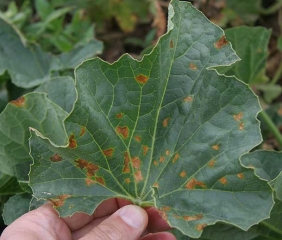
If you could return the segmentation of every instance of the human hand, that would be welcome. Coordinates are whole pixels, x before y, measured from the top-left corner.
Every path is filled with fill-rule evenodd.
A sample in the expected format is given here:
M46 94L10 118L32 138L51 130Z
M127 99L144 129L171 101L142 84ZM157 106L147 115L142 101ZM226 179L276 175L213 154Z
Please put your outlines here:
M12 240L16 239L23 240L87 240L93 239L98 240L134 240L138 239L143 240L177 240L172 234L163 231L169 229L168 225L159 215L156 210L152 208L145 210L137 206L129 205L129 201L118 199L109 199L100 205L91 216L83 213L75 213L72 217L60 218L58 214L53 208L51 203L46 204L35 210L24 215L15 221L5 229L0 240ZM151 234L148 232L157 232Z

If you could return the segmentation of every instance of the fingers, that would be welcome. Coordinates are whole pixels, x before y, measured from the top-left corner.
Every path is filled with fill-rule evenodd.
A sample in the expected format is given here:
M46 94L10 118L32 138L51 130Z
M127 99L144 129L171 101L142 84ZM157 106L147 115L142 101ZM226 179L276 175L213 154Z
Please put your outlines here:
M139 240L177 240L176 237L172 234L168 232L160 232L162 233L157 233L149 234L144 237L143 237Z
M116 212L105 220L95 227L83 237L82 236L81 240L93 240L91 239L100 240L134 240L138 239L146 228L148 222L148 218L147 214L145 210L137 206L132 205L128 205L123 207Z
M149 232L153 233L155 232L159 232L164 231L172 229L171 228L165 220L161 217L159 213L156 209L157 208L152 207L146 210L146 211L148 215L149 219L148 226L147 228Z

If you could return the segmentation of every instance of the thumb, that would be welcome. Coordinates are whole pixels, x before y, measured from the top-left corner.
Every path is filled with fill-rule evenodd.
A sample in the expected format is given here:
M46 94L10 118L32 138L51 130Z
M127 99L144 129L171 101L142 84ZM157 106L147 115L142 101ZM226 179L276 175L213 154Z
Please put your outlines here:
M148 223L148 218L147 214L145 210L137 206L132 205L128 205L121 208L112 215L95 227L87 234L80 240L88 240L92 239L99 240L135 240L139 238L145 230Z

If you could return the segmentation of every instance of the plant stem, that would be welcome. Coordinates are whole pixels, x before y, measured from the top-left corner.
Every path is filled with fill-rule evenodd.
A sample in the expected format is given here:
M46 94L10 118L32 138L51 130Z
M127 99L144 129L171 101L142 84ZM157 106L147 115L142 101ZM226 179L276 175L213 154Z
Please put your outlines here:
M275 75L270 83L272 85L276 84L279 80L282 74L282 61L281 61L279 66L275 74Z
M261 11L262 14L265 15L269 15L279 10L282 6L282 2L281 0L279 1L268 8L266 9L262 8Z
M270 130L273 134L277 140L279 144L279 148L281 151L282 147L282 136L279 130L271 119L267 113L263 110L264 111L260 112L260 115L269 128Z

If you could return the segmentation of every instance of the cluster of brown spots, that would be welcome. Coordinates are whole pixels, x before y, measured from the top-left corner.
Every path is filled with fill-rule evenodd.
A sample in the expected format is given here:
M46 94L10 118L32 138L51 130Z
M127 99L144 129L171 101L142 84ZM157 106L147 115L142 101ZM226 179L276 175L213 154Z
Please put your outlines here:
M167 156L170 155L170 151L168 150L167 149L165 153Z
M244 179L244 174L243 173L239 173L238 175L237 173L237 177L241 179Z
M184 178L186 176L186 172L184 171L183 171L180 173L180 177Z
M25 102L25 97L21 96L23 97L20 97L17 99L10 102L12 104L18 107L23 107Z
M147 80L148 82L149 77L141 74L142 75L139 75L135 77L136 81L137 81L142 84L146 84Z
M143 150L143 155L146 155L149 149L149 147L145 145L142 146Z
M131 182L130 178L126 178L125 181L126 184L129 184Z
M185 99L184 97L184 102L192 102L193 101L193 97L189 96L188 95Z
M186 189L190 189L201 188L206 188L206 187L205 183L204 183L200 181L198 181L194 178L190 180L189 180L186 185L186 187L185 185Z
M80 136L83 136L84 135L86 131L85 127L81 127Z
M160 216L166 221L167 221L167 217L166 213L163 209L161 210L157 210Z
M127 137L128 139L129 131L128 127L124 126L126 127L122 127L118 126L117 128L116 126L116 132L121 135L124 136L122 137L126 139Z
M244 123L242 121L239 125L239 129L242 130L244 130Z
M86 177L85 182L87 186L94 185L96 183L93 179L89 178L87 178Z
M135 179L137 183L143 180L143 178L141 170L139 170L135 172Z
M199 224L196 226L196 230L200 231L204 231L202 230L208 225L206 224Z
M142 140L141 136L137 135L133 138L138 142L141 142Z
M109 149L103 150L103 154L108 157L112 157L114 150L115 149L111 148Z
M123 173L129 173L130 172L130 168L129 164L130 160L128 152L125 152L124 155L124 164Z
M51 157L50 158L51 161L54 162L58 162L62 161L62 157L60 155L56 154Z
M158 166L158 161L155 160L153 163L155 166Z
M157 182L156 181L153 185L153 187L158 188L159 188L159 183Z
M240 122L243 116L243 113L241 112L237 114L232 115L234 116L233 117L236 121Z
M226 185L228 181L227 180L225 177L221 177L223 178L219 178L221 179L219 180L221 184Z
M163 127L167 127L168 125L168 121L169 123L170 118L167 118L163 120Z
M76 148L77 147L77 143L75 139L74 138L74 134L72 134L69 138L69 143L68 147L74 149L72 148Z
M198 215L190 216L185 216L182 218L186 221L195 221L199 220L203 218L203 215L201 214L196 214Z
M62 194L64 195L58 196L56 198L52 198L48 200L51 201L55 207L59 207L63 206L66 199L71 197L71 195L66 194Z
M87 176L90 177L94 176L96 172L99 168L97 165L82 159L78 159L74 161L78 164L76 166L80 168L81 169L86 169L87 173Z
M172 40L170 40L170 48L173 48L174 46L174 44Z
M208 166L212 168L212 166L213 168L216 162L213 158L212 161L211 159L208 163Z
M214 45L217 49L221 49L223 47L228 44L228 41L227 41L225 36L222 36Z
M141 165L141 161L138 157L134 157L132 160L132 164L135 169L139 169Z
M179 155L180 154L176 153L172 161L174 163L179 159Z
M221 148L220 147L218 144L216 144L212 146L213 149L217 151Z
M189 67L191 70L197 70L197 66L195 64L191 63L190 62Z
M117 120L118 119L120 119L125 115L123 113L120 113L116 115Z
M165 157L164 156L160 156L159 162L163 163L165 161Z

